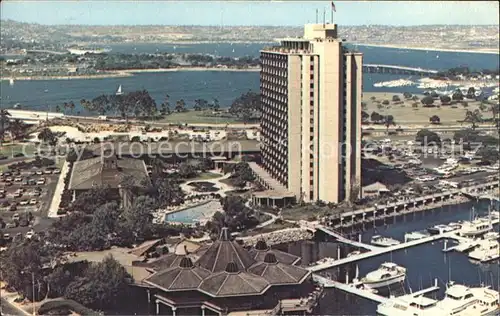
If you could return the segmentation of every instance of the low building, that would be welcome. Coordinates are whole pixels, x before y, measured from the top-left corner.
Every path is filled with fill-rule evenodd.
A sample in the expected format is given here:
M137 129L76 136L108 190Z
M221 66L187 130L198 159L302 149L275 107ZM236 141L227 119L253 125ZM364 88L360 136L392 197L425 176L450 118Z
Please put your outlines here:
M149 267L156 272L141 282L147 287L149 303L156 304L156 314L188 315L230 315L240 312L265 315L280 312L304 313L313 311L323 290L313 284L310 271L296 265L300 258L287 253L269 248L264 241L259 241L254 249L248 251L234 241L229 240L227 229L223 229L220 238L208 247L201 247L193 253L186 252L184 247L177 247L176 251L157 260Z
M74 163L68 188L73 192L74 199L80 194L93 188L102 187L107 187L108 189L115 190L119 193L123 204L125 206L131 203L131 196L121 185L124 179L127 179L134 182L126 184L129 186L138 186L144 181L149 181L149 178L146 166L142 159L125 158L114 156L109 157L98 157L77 161Z

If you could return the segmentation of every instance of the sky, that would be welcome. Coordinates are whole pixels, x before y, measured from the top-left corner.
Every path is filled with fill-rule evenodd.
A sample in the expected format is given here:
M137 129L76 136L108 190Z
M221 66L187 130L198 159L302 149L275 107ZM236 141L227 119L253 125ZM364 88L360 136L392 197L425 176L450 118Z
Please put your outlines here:
M2 0L0 13L1 19L10 19L18 21L53 25L60 24L109 25L249 25L301 26L306 23L313 23L318 9L321 22L324 8L328 21L330 18L330 1L315 2L311 1L208 1L141 1L79 0L71 1L55 0L51 1L35 0L26 1L10 0ZM335 1L334 22L340 25L390 25L401 26L437 24L484 25L499 25L499 3L494 1L349 1Z

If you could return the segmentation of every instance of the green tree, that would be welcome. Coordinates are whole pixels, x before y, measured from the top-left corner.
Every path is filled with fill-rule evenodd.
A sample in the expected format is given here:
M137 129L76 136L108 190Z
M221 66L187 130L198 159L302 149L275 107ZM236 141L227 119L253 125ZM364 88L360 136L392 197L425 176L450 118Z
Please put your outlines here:
M229 113L241 119L245 122L249 122L253 117L257 117L260 113L260 94L250 91L241 95L241 96L234 100L229 109Z
M434 101L434 100L431 96L428 96L424 97L421 101L421 102L424 106L425 107L431 107L433 105Z
M429 120L431 124L440 124L440 120L439 116L435 115L433 115Z
M158 206L157 202L153 199L149 197L145 196L140 196L133 202L132 206L124 210L122 214L123 223L122 224L125 230L131 234L134 241L142 240L147 237L151 235L152 230L153 212Z
M14 139L19 139L23 138L26 134L28 127L29 126L19 119L15 119L9 123L9 129Z
M417 143L419 143L423 145L426 144L437 144L437 145L441 144L441 140L437 133L431 131L427 129L421 129L417 134L415 139Z
M51 128L45 128L41 130L38 135L38 139L42 141L43 142L51 144L55 144L56 141L57 143L57 138L55 134L49 129Z
M463 121L466 122L468 122L472 124L472 130L475 130L476 126L476 124L482 122L482 116L481 112L477 109L473 111L467 111L465 117Z
M181 100L176 101L175 111L178 112L185 112L186 110L185 106L186 104L184 100L183 99L179 99Z
M103 310L111 310L120 307L127 298L129 291L129 286L132 281L132 277L128 274L123 266L111 256L107 256L102 262L92 264L87 268L82 277L79 277L69 284L65 292L65 297L79 302L84 305L94 309Z
M500 158L499 152L496 148L488 146L481 146L477 152L476 155L480 157L481 157L481 161L488 164L495 164Z
M440 101L442 105L449 105L451 103L451 99L450 97L446 95L442 95L441 97L440 95Z
M6 127L8 124L10 120L11 114L5 109L0 109L0 146L1 146L4 140L5 136Z
M160 114L163 115L169 115L171 113L169 100L170 96L167 94L165 98L163 103L161 105Z

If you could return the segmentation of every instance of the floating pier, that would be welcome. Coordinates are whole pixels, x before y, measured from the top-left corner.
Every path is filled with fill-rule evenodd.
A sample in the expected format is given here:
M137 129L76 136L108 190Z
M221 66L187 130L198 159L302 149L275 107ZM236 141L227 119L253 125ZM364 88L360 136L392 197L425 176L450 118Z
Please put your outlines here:
M454 189L438 193L401 201L366 208L342 213L329 219L329 226L336 228L351 227L357 224L369 223L386 218L394 217L417 212L423 211L424 209L418 207L438 201L442 201L450 199L460 195L467 195L499 187L499 183L498 180L459 189Z
M456 231L452 231L423 238L401 243L397 245L381 248L383 247L377 247L374 249L367 252L333 261L324 262L305 268L313 272L317 272L350 263L377 256L420 245L442 239L453 239L459 241L463 241L467 239L456 234ZM366 250L369 245L348 240L351 245L354 243L362 245ZM495 225L499 223L499 218L490 220L492 224ZM315 229L325 231L324 227L318 224ZM347 238L342 238L341 242Z
M386 303L390 298L385 297L377 294L373 292L356 286L358 284L346 284L332 280L317 274L313 274L312 277L314 281L320 284L325 288L335 288L354 295L380 303L378 304ZM415 297L423 295L439 290L437 283L437 279L434 280L434 285L428 288L409 294L404 295L400 297Z

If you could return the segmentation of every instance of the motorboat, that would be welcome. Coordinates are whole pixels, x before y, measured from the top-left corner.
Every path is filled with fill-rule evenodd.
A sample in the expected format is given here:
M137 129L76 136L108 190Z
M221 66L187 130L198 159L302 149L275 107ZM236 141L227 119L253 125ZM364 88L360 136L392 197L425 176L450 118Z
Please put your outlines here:
M427 228L427 231L432 235L436 235L441 234L452 231L455 229L447 225L442 224L438 224L440 225L437 225Z
M460 236L467 237L469 237L481 235L486 233L492 230L493 226L490 220L483 218L478 218L472 221L470 221L464 222L458 232Z
M463 285L457 285L450 283L445 293L445 299L438 301L421 295L415 296L410 294L397 297L390 298L385 302L378 305L377 310L377 315L384 316L459 316L489 316L497 315L499 308L499 293L496 291L487 287L470 288Z
M426 231L417 231L413 232L407 233L404 235L404 238L405 242L422 239L430 236Z
M368 289L373 289L388 286L392 284L399 283L403 282L406 276L406 268L397 265L397 264L390 262L386 262L381 264L379 268L376 270L368 273L365 277L361 279L363 286Z
M347 255L346 257L348 258L354 256L360 255L361 253L362 252L358 250L354 250L356 251L353 251L348 254Z
M483 237L484 240L498 240L500 237L500 233L496 232L490 232L486 233Z
M450 223L446 225L452 229L452 231L460 229L462 225L462 222L450 222Z
M440 310L437 306L438 301L421 295L417 296L407 295L402 295L404 296L390 298L385 302L378 305L376 313L380 316L423 316L446 315L444 310Z
M394 246L400 244L400 241L394 239L389 237L385 237L380 235L376 235L372 237L370 243L377 246L386 247Z
M469 258L477 261L484 262L492 261L497 259L500 257L499 246L499 241L492 239L487 239L480 241L479 246L472 251L468 254Z
M494 315L499 311L499 295L498 291L485 287L470 288L466 286L458 284L450 283L445 293L445 298L437 303L438 306L447 313L442 315L464 316L469 315L475 315L479 316Z

